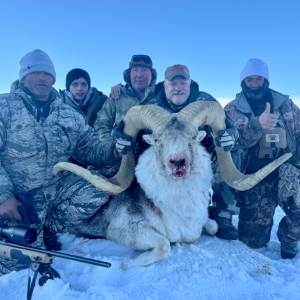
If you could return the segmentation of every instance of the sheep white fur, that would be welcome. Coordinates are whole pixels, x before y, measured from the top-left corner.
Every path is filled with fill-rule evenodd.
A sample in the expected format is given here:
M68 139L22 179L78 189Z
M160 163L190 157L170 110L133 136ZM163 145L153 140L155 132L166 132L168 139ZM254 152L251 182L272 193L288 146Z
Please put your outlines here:
M91 218L72 230L77 235L96 237L103 237L138 250L147 251L142 255L122 265L125 270L132 267L146 266L165 257L170 252L170 243L178 242L183 243L192 243L200 237L204 226L209 234L215 234L218 227L216 222L208 218L208 211L213 175L210 157L200 142L205 137L205 132L198 132L197 128L172 118L169 123L169 132L165 127L161 128L162 144L165 149L165 153L158 153L158 147L152 146L141 155L135 170L136 177L139 184L135 181L127 190L120 194L115 196ZM163 162L168 154L185 152L189 155L190 166L186 177L177 178L165 168ZM153 144L154 140L152 136L144 136L146 140ZM168 136L168 143L164 142ZM188 133L182 132L183 128ZM186 142L190 143L188 147Z

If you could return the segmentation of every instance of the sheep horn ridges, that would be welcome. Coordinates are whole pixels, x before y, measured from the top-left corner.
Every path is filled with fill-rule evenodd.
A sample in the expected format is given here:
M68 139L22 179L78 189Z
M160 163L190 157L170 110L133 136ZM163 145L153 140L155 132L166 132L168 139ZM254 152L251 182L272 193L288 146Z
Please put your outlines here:
M244 175L238 171L233 163L230 152L225 152L223 147L216 147L219 169L226 183L235 189L242 191L250 189L293 155L290 153L285 154L266 166L255 173L250 175ZM226 129L224 110L218 102L206 101L198 101L190 104L180 111L177 116L188 123L197 127L203 125L207 125L212 128L214 137L216 137L218 131Z
M54 176L61 171L66 170L74 173L85 179L101 190L110 194L117 194L127 189L130 185L134 177L135 157L134 159L133 151L128 151L127 154L122 156L122 160L120 168L118 172L114 177L107 179L94 175L88 170L71 163L61 162L54 166L53 171ZM128 111L124 119L125 124L124 133L131 136L135 140L139 130L146 128L154 130L157 126L161 125L171 117L171 114L167 111L160 107L155 105L149 105L145 106L135 106Z

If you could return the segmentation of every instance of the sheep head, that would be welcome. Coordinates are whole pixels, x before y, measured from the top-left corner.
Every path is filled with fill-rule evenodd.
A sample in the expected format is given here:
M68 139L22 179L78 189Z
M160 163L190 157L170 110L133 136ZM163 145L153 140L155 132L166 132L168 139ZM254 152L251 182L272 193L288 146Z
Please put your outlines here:
M204 149L200 149L200 143L206 135L206 131L199 131L196 127L189 124L174 116L173 115L170 119L161 125L155 128L152 134L143 136L144 140L149 144L153 146L153 151L155 159L153 163L157 164L158 170L162 176L168 176L177 179L182 179L186 177L191 173L197 172L201 167L201 159L199 153L202 151L204 155L209 156Z

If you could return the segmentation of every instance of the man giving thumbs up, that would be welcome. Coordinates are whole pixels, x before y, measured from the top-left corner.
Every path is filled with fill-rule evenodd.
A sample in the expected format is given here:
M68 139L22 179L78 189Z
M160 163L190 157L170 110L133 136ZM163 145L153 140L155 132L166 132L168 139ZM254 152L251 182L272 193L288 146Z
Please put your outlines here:
M274 171L262 181L250 190L241 192L241 198L238 230L239 234L239 240L252 248L260 248L268 245L273 222L273 218L277 205L281 206L286 215L280 222L277 234L281 244L281 258L294 258L299 251L300 231L300 184L299 180L300 176L300 110L287 95L284 95L269 88L269 73L267 64L257 58L248 60L240 75L240 80L242 92L236 95L236 99L228 104L225 108L226 116L234 122L239 128L239 142L245 150L245 155L243 160L244 174L252 174L286 152L292 152L292 158L278 169ZM272 149L272 156L261 150L262 145L266 145L267 141ZM286 148L279 147L279 140L288 142ZM281 138L277 132L281 133Z

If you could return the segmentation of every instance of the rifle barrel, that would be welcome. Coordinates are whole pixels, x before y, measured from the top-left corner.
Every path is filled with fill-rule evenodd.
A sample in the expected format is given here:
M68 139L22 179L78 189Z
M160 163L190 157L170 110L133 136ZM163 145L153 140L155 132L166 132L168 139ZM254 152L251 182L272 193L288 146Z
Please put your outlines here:
M21 249L43 253L52 256L61 258L80 262L98 266L109 268L111 267L111 263L106 262L97 260L84 258L77 256L61 253L56 252L48 250L36 248L20 244L0 240L0 244Z

